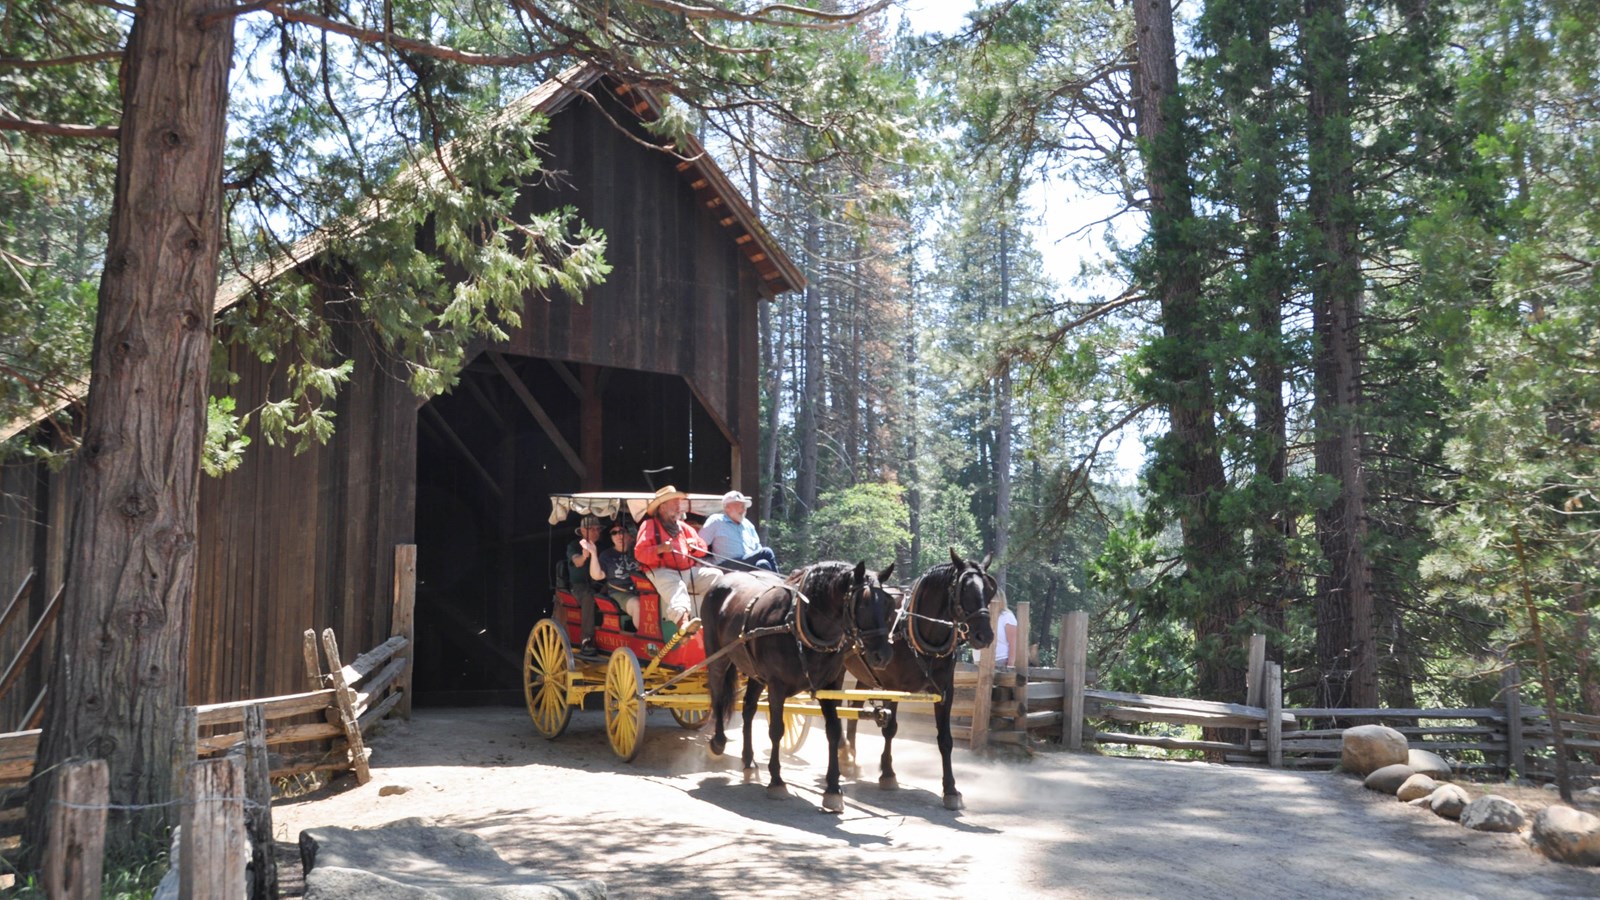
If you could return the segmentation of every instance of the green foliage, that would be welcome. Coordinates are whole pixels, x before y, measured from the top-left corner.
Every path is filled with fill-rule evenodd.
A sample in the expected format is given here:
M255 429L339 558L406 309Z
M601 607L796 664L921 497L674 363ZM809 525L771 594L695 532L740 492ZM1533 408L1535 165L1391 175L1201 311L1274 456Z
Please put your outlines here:
M796 532L779 527L772 538L783 559L795 567L821 560L838 559L853 561L865 560L873 571L884 569L900 556L900 550L910 542L909 517L904 488L894 483L862 483L824 493L819 500L819 505L804 527Z
M104 235L114 169L114 147L103 141L86 141L0 130L0 263L0 428L39 408L56 408L80 388L92 340L96 289L105 243ZM0 109L32 118L95 125L114 125L116 87L113 61L65 68L35 69L0 67ZM81 4L60 4L46 0L25 0L8 5L0 35L0 58L46 58L109 48L120 44L123 24L110 9ZM0 451L50 455L52 447L21 437Z
M1445 449L1444 504L1431 519L1438 542L1421 567L1438 603L1465 606L1494 630L1485 641L1513 661L1533 659L1522 595L1525 586L1541 615L1558 671L1577 676L1554 686L1568 702L1592 703L1593 655L1598 648L1588 622L1599 602L1600 567L1592 551L1600 531L1600 402L1600 294L1594 238L1600 219L1591 200L1600 186L1600 129L1591 113L1600 103L1592 65L1571 54L1593 53L1600 40L1600 13L1587 4L1529 1L1494 5L1468 34L1475 52L1462 74L1472 89L1463 95L1463 118L1482 128L1473 142L1481 181L1456 188L1414 232L1428 274L1427 289L1440 311L1432 326L1453 343L1444 374L1457 405ZM1491 176L1502 190L1479 193Z

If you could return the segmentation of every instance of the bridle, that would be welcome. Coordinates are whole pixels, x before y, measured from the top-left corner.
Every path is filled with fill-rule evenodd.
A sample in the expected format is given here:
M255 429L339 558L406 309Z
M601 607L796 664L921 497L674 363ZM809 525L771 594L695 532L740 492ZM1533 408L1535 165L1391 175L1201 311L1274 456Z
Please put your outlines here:
M852 574L852 586L847 590L843 610L843 627L838 637L826 642L816 635L808 625L806 611L810 606L810 599L798 589L793 589L794 601L792 605L793 629L796 639L802 647L816 653L836 653L848 647L855 652L864 654L867 639L889 634L891 626L886 622L882 603L875 604L874 627L862 629L858 617L860 604L871 600L875 586L865 574L858 582Z
M950 656L961 643L967 640L970 633L970 623L977 618L988 614L988 609L982 604L970 612L966 612L961 603L962 590L968 578L976 577L986 583L989 576L974 566L965 566L954 574L945 592L945 609L948 619L942 619L916 612L913 608L916 604L921 583L920 577L912 587L910 596L900 609L894 625L896 635L903 621L908 644L918 656L937 659ZM933 646L918 637L916 621L930 622L950 629L950 637L943 645Z

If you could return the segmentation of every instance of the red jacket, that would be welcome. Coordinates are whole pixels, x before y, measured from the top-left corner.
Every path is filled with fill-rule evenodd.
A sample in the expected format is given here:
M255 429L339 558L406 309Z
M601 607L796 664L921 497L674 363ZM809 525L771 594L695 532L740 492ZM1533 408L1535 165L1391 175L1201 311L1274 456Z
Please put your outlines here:
M678 534L674 537L668 535L655 518L651 516L640 528L634 550L635 557L645 569L664 567L676 570L687 570L694 566L697 558L705 556L709 549L694 527L685 522L680 524Z

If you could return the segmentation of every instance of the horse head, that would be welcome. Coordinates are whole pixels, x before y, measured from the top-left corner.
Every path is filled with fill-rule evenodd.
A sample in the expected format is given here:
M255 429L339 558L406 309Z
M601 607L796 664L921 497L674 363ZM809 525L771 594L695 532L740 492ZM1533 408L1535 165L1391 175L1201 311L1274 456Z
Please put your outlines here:
M878 573L869 572L863 559L856 566L852 573L851 601L848 608L853 632L861 655L871 666L880 667L888 664L893 652L890 635L896 608L896 601L883 587L883 582L890 577L894 569L894 563Z
M952 547L950 551L954 579L950 588L953 598L954 614L965 628L967 642L977 651L989 646L994 641L994 632L988 612L990 604L998 592L997 581L986 571L992 556L986 555L981 562L963 560Z

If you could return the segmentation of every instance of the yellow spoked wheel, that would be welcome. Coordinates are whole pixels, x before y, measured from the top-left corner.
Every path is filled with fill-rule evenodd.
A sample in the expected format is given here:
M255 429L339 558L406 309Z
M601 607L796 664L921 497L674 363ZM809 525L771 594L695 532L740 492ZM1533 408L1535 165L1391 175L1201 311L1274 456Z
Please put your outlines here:
M671 713L676 722L684 729L693 730L698 728L708 719L710 712L709 707L700 707L696 708L671 708Z
M571 707L568 700L568 690L572 680L574 661L570 643L564 629L551 618L538 621L530 633L525 650L524 669L525 702L536 730L548 740L562 735L571 719Z
M608 739L613 750L623 761L631 761L637 754L645 727L646 704L643 695L643 680L638 660L631 648L621 647L613 652L606 670L604 695L605 715Z
M793 754L802 746L811 729L811 718L803 713L785 712L784 717L784 733L779 746L784 753Z

